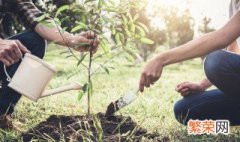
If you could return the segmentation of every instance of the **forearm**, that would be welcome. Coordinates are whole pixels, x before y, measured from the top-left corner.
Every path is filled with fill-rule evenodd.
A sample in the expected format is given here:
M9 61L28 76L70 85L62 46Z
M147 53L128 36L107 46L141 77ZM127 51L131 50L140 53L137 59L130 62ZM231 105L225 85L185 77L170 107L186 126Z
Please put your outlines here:
M179 62L197 57L203 56L215 50L217 50L225 48L229 45L240 36L240 23L239 25L240 17L240 12L237 12L237 13L224 27L217 31L210 33L209 33L198 39L189 42L181 46L172 49L159 55L158 58L160 62L161 59L161 64L166 65L172 64L178 62Z
M47 40L55 43L61 45L71 47L73 44L74 40L74 35L62 30L54 21L50 20L48 20L48 24L43 23L39 23L35 28L35 31L42 37Z
M205 79L204 79L199 83L202 89L202 90L206 90L207 89L213 85L206 77Z
M213 33L209 33L200 38L189 42L185 44L167 51L161 54L159 54L159 58L163 63L163 65L167 65L179 62L197 57L200 57L205 55L215 50L222 49L227 45L223 43L217 38L220 36L219 33L215 32L211 32Z

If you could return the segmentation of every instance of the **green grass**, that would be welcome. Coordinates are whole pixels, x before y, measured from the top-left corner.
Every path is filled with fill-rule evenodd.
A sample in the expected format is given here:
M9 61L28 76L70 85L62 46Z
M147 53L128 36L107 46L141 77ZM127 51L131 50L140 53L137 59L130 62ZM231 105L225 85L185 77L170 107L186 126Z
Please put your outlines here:
M236 141L240 141L239 133L240 131L236 128L231 128L231 134L228 136L209 136L205 135L201 136L189 136L187 133L187 128L176 121L173 112L173 103L182 97L174 91L176 85L183 81L199 81L204 77L204 73L203 73L200 59L193 59L195 60L188 61L181 64L172 65L165 68L161 79L156 84L139 96L139 98L133 103L120 111L119 113L125 116L131 116L140 125L149 131L161 133L160 134L162 138L169 137L170 141ZM108 66L112 66L116 69L111 69L109 75L102 70L100 70L97 74L93 76L94 95L91 97L92 113L105 112L108 104L112 101L117 99L128 91L133 89L138 86L139 77L143 67L143 65L132 67L127 66L130 64L123 59L115 58L117 59L109 62ZM20 121L24 123L23 129L30 129L53 114L60 115L83 115L87 113L87 97L85 96L79 101L77 100L78 92L76 91L71 91L41 99L36 103L24 97L20 101L17 106L14 114L16 121ZM64 59L64 56L59 54L62 50L50 49L47 53L45 60L50 63L56 66L59 72L49 85L49 88L57 87L65 84L69 82L76 81L84 84L87 79L86 75L87 75L86 71L83 66L76 68L76 63L73 58ZM0 131L0 141L13 141L14 139L21 141L20 133L13 131ZM80 70L78 75L68 78L66 77L69 73ZM98 66L95 62L93 68L98 68ZM98 62L103 62L103 59L99 59ZM87 59L83 62L87 65Z

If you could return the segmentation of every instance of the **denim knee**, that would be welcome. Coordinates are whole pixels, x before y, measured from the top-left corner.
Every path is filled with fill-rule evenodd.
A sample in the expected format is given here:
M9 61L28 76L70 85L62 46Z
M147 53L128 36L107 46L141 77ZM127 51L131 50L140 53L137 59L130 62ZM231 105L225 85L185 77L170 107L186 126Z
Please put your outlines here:
M34 54L36 56L40 57L38 58L43 58L45 54L46 47L47 45L46 40L45 40L39 35L35 32L31 32L29 36L30 36L31 40L28 46L32 46L30 47L29 47L33 55Z
M9 39L13 39L18 40L25 46L26 46L29 51L31 51L31 55L32 54L39 57L39 58L43 58L44 56L47 44L46 40L45 40L39 35L35 32L30 31L32 32L27 32L16 35L9 38Z
M183 99L179 100L174 104L174 109L173 107L174 111L174 114L177 121L184 125L186 125L186 115L188 111L188 109L185 105L184 100L183 102L184 97Z
M215 85L218 84L221 78L228 70L226 69L229 69L225 66L227 66L227 56L226 51L220 50L219 50L211 53L207 56L204 62L204 70L206 75L210 82L211 82Z

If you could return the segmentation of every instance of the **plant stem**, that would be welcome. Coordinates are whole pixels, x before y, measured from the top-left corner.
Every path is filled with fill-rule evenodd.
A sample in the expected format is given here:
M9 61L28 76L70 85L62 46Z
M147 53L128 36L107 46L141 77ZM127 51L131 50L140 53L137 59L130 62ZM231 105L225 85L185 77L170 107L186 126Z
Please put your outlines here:
M92 64L93 58L92 60L93 56L92 48L94 48L93 45L93 43L92 44L91 46L90 44L89 51L89 58L88 73L88 88L87 97L88 109L87 107L88 111L88 117L90 117L91 109L91 101L90 103L91 99L92 93L92 87L93 89L91 77L92 76L91 71ZM89 30L92 31L92 29L96 29L92 27L89 27ZM95 32L94 35L93 41L94 42L96 40L95 37ZM93 20L96 21L97 17ZM91 23L90 21L89 23Z
M88 102L87 100L88 104L88 116L90 116L91 105L90 102L91 101L90 98L92 94L92 85L91 74L92 76L91 71L92 61L93 53L90 48L89 59L88 74L88 91L87 98Z

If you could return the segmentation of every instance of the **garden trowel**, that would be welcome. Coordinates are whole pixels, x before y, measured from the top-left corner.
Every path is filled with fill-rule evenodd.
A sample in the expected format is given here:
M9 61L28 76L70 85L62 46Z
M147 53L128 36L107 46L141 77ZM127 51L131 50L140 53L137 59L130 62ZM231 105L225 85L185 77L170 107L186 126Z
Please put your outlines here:
M138 91L139 93L138 89L137 91L130 91L125 94L125 95L114 102L112 102L108 105L106 113L106 116L110 116L112 115L119 110L124 107L128 105L133 102L133 101L137 99L138 95Z

